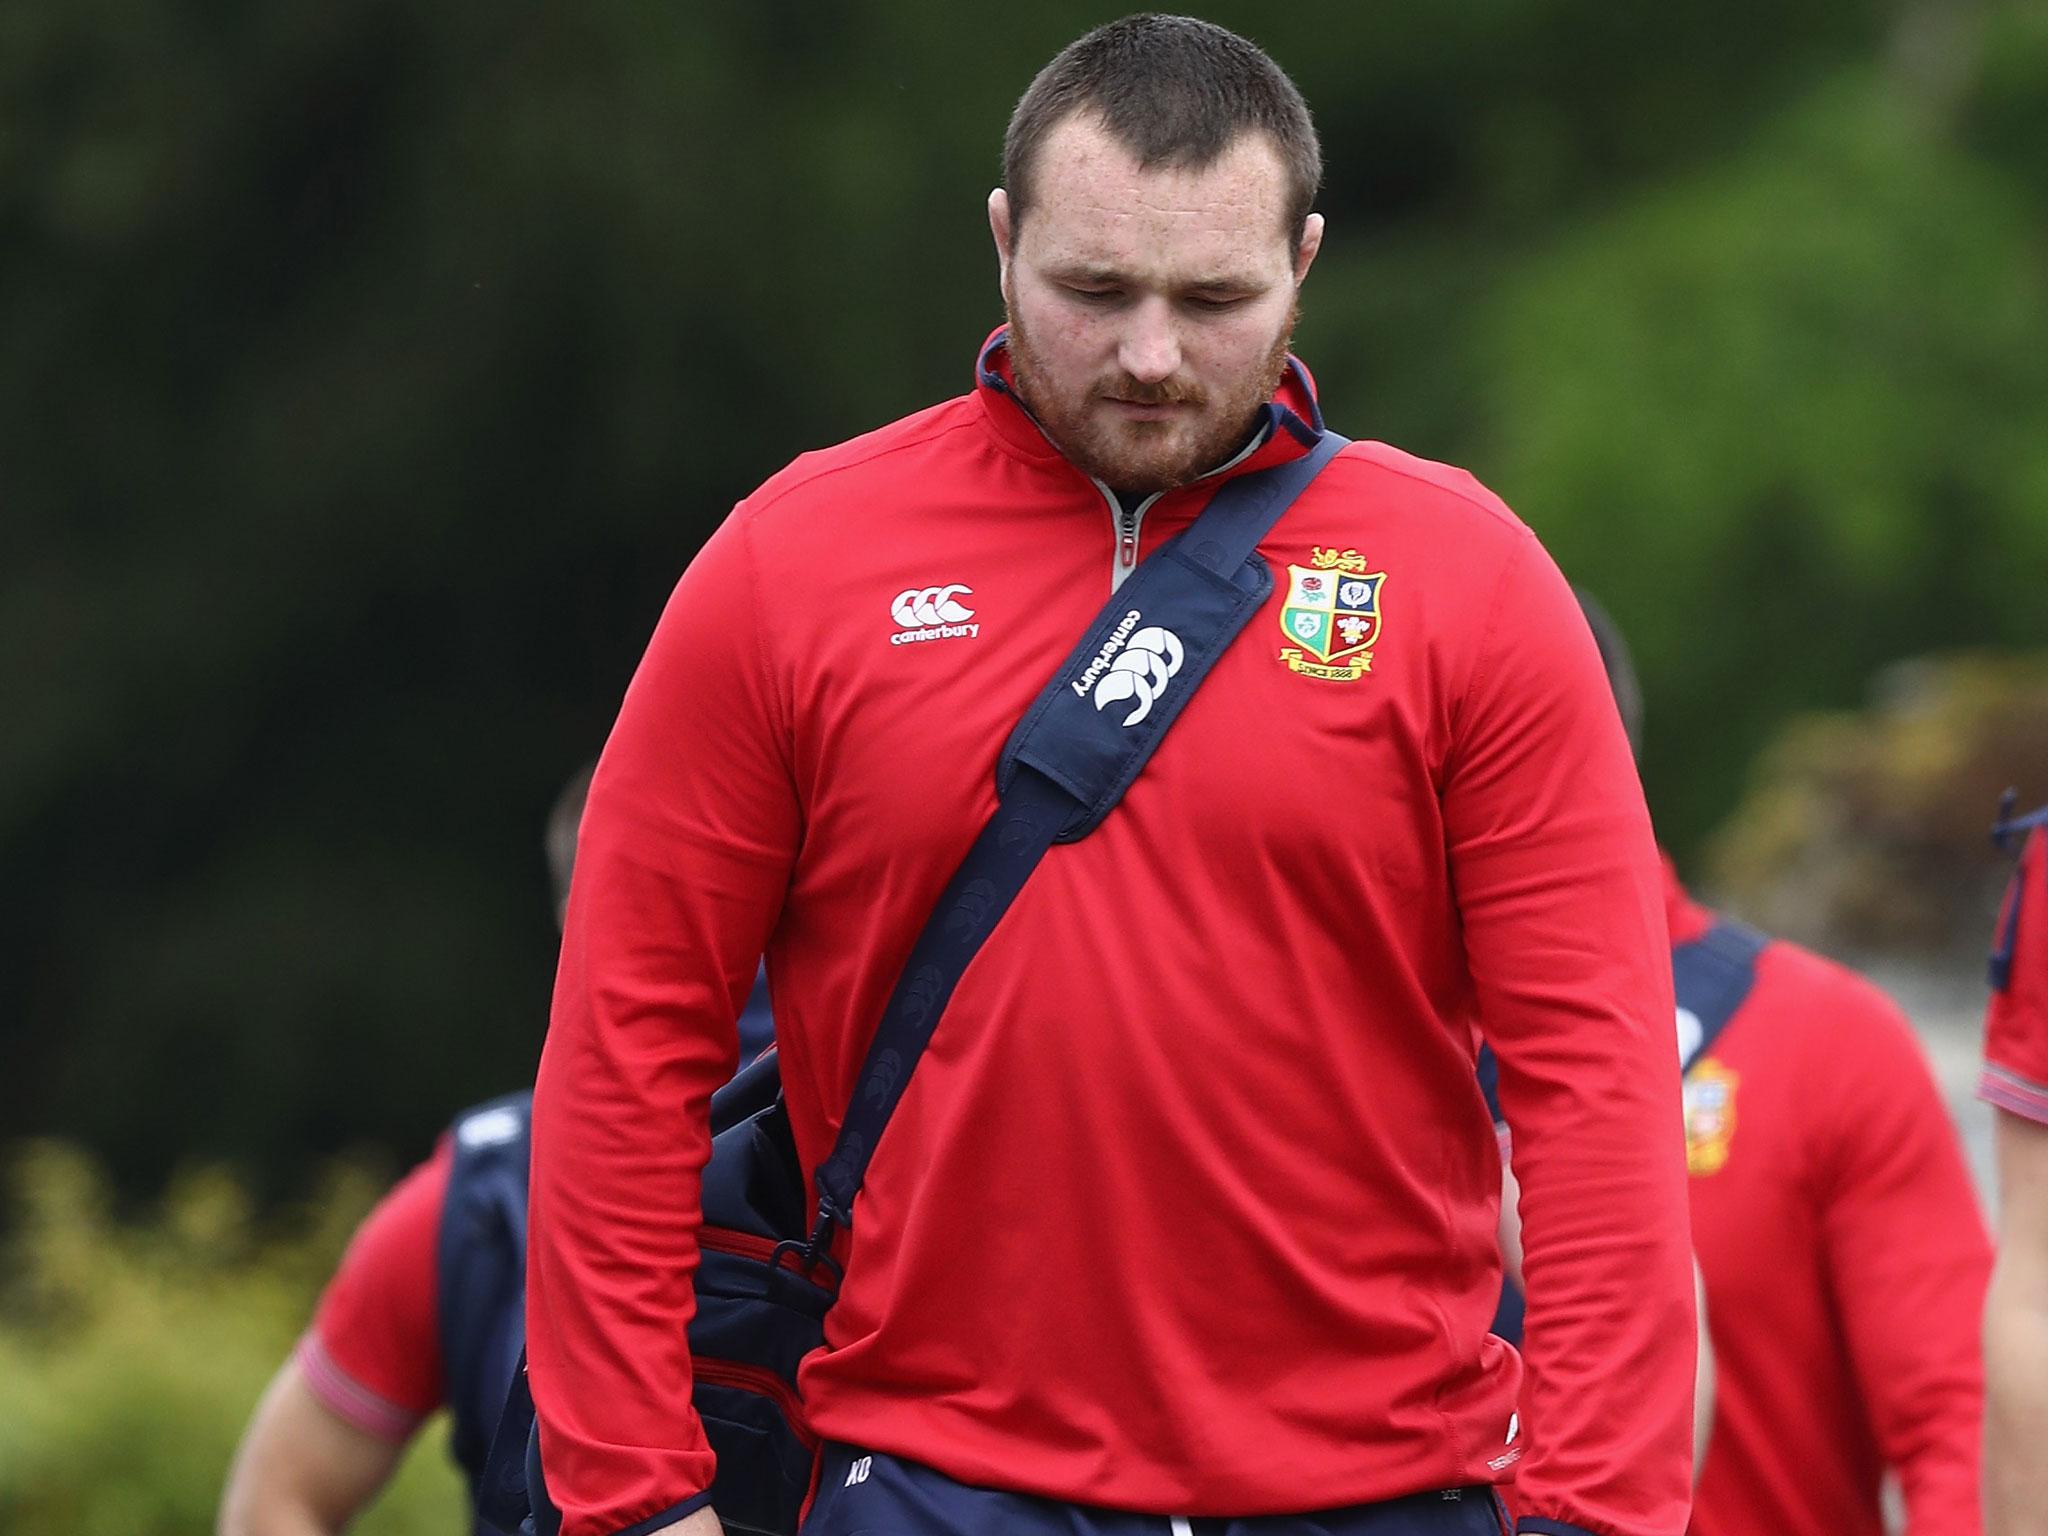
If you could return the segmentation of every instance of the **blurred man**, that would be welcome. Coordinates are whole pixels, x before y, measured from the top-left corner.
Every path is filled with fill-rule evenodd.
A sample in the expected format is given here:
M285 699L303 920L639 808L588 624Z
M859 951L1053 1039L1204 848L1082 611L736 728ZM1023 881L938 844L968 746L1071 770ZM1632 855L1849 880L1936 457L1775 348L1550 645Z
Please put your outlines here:
M451 1450L473 1498L522 1345L530 1093L519 1092L463 1112L424 1163L410 1171L363 1221L321 1299L313 1322L260 1401L231 1468L218 1520L221 1536L338 1536L387 1484L420 1424L442 1406L452 1413ZM561 792L547 820L546 846L559 917L566 900L590 769L585 767ZM758 984L740 1023L750 1045L766 1047L768 1028L765 988ZM475 1517L476 1536L497 1536L494 1527Z
M530 1095L518 1094L467 1113L365 1219L322 1297L313 1323L260 1401L231 1469L219 1517L220 1536L339 1536L382 1490L424 1419L445 1405L453 1414L452 1450L472 1497L521 1347L525 1166ZM502 1535L473 1516L476 1536Z
M1788 942L1768 940L1692 902L1666 859L1666 897L1676 985L1693 1227L1714 1361L1714 1411L1690 1529L1700 1536L1882 1536L1881 1483L1892 1472L1903 1495L1909 1536L1970 1536L1979 1530L1979 1442L1983 1384L1976 1330L1992 1254L1962 1148L1909 1022L1886 996L1856 975ZM1641 745L1641 692L1621 633L1598 605L1582 598L1633 744Z
M1983 1320L1988 1396L1986 1422L1986 1529L1993 1536L2041 1536L2048 1531L2048 1398L2048 830L2048 807L2024 817L2000 821L1999 837L2009 843L2025 840L1999 919L1991 967L1992 994L1986 1020L1985 1062L1978 1095L1994 1106L2000 1225L1999 1253Z
M992 1532L1499 1533L1489 1486L1520 1460L1526 1532L1677 1536L1686 1519L1693 1326L1665 932L1648 817L1593 647L1562 578L1526 528L1469 476L1371 443L1334 457L1263 541L1276 587L1101 828L1051 850L966 968L840 1233L846 1278L800 1380L805 1411L826 1441L807 1536ZM717 1530L686 1345L708 1096L734 1062L733 1017L764 943L774 975L788 1114L807 1170L824 1158L909 945L997 804L993 771L1002 743L1126 576L1193 521L1222 481L1305 456L1323 431L1311 380L1287 349L1298 294L1321 242L1319 148L1302 98L1268 57L1229 32L1189 18L1130 17L1081 38L1040 73L1014 111L989 215L1010 324L982 346L973 393L792 465L740 506L684 575L632 685L594 781L535 1113L528 1354L542 1460L566 1536ZM1495 1043L1522 1164L1536 1441L1517 1431L1518 1359L1486 1330L1498 1292L1498 1160L1472 1074L1479 1025Z

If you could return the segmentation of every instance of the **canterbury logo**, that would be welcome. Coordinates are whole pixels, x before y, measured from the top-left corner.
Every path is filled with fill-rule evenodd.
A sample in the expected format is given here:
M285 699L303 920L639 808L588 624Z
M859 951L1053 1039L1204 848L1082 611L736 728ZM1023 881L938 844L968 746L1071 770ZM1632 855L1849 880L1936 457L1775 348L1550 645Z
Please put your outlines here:
M960 623L973 617L974 610L961 604L957 597L973 594L971 588L961 583L921 588L908 589L896 596L891 605L891 613L898 625L904 628Z
M891 614L900 631L889 638L892 646L955 638L978 636L980 624L971 622L975 611L958 600L972 594L972 587L955 583L907 589L898 594L889 606Z
M1130 610L1118 624L1078 678L1069 685L1079 697L1091 697L1098 712L1115 703L1135 699L1135 705L1121 722L1126 728L1142 721L1184 663L1184 646L1175 633L1160 626L1139 627L1142 616L1138 610Z

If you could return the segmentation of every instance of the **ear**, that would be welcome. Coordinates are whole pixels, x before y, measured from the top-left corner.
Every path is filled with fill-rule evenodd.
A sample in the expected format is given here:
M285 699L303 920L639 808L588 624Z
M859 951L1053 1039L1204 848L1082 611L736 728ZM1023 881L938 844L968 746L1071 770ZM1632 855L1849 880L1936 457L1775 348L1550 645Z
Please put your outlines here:
M1007 285L1013 250L1013 231L1010 202L1005 189L998 187L990 193L987 206L990 228L998 256L1000 281Z
M1298 287L1303 282L1320 248L1325 226L1324 215L1310 212L1305 221L1301 240L1294 259L1294 279Z

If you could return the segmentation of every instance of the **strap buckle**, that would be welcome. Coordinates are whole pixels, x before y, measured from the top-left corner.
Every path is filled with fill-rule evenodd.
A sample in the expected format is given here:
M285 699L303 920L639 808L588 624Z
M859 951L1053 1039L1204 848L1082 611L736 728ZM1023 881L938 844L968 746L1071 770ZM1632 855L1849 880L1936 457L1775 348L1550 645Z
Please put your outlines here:
M779 1242L772 1251L769 1260L771 1267L781 1269L786 1255L794 1257L793 1272L808 1281L814 1272L822 1267L830 1272L832 1285L835 1289L844 1279L844 1267L831 1253L833 1237L839 1229L850 1228L850 1218L835 1206L830 1197L821 1195L815 1223L807 1239L801 1241L790 1239Z

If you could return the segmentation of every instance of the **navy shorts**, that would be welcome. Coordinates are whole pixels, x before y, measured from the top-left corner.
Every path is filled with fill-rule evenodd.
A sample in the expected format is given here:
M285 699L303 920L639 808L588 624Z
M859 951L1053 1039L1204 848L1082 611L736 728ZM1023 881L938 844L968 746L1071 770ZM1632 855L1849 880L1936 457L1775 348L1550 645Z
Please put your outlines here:
M821 1454L816 1494L800 1536L1504 1536L1509 1527L1490 1488L1470 1487L1427 1492L1391 1501L1302 1514L1219 1519L1141 1515L962 1485L918 1463L841 1444L826 1444Z

